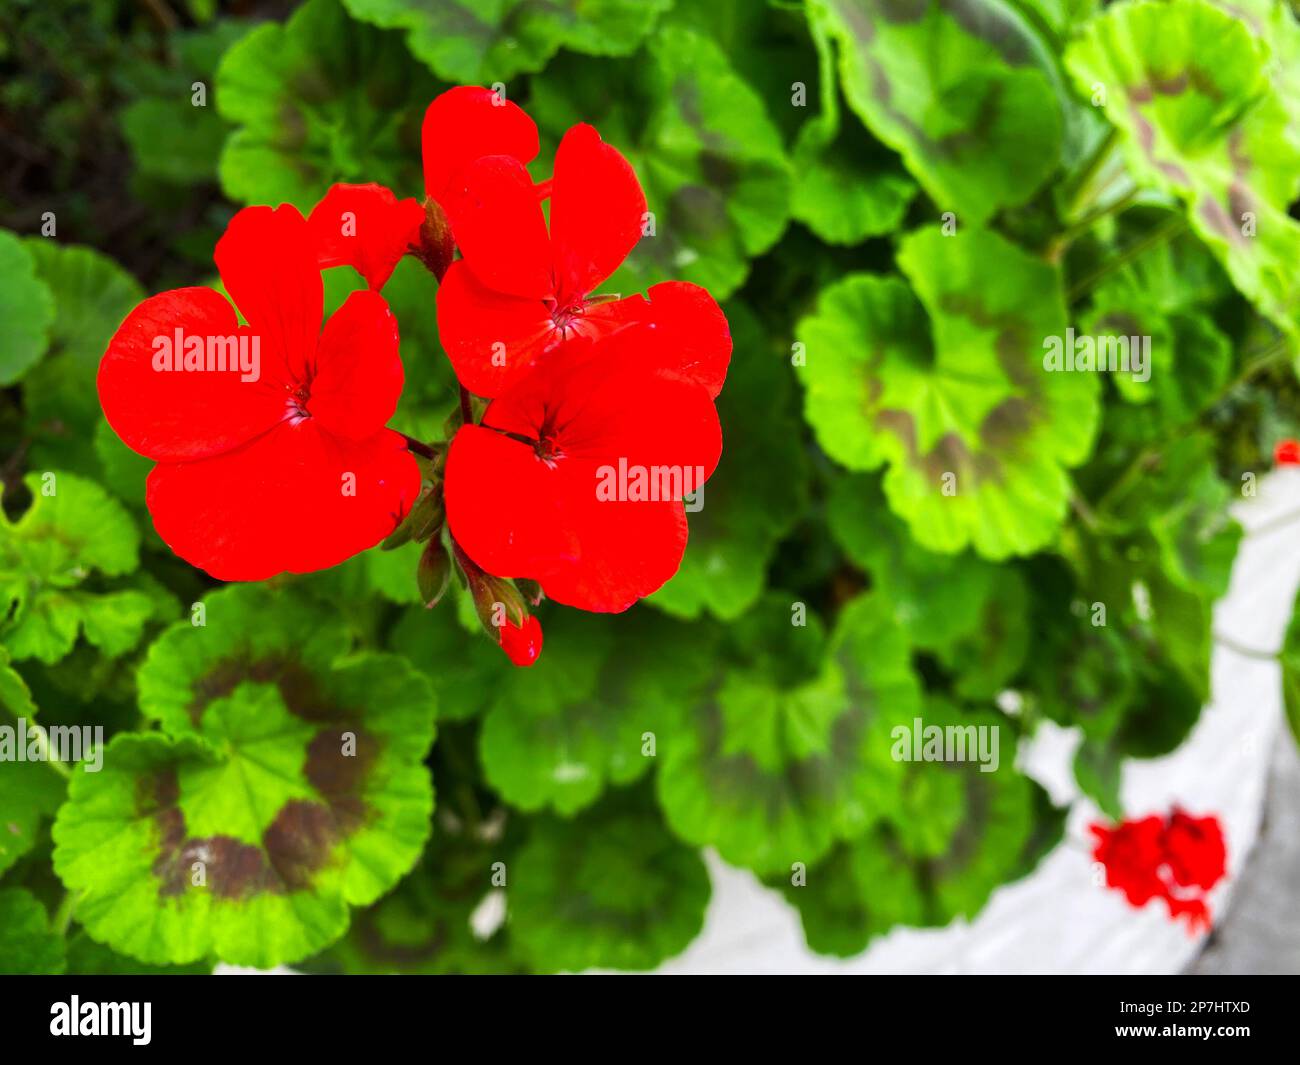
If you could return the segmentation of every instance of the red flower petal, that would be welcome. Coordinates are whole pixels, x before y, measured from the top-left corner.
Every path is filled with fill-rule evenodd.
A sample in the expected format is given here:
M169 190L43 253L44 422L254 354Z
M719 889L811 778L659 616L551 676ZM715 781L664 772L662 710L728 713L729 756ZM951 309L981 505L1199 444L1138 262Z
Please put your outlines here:
M1165 858L1162 845L1163 821L1159 817L1151 816L1141 820L1126 821L1112 829L1100 824L1089 825L1089 829L1098 839L1092 856L1105 866L1108 885L1122 890L1131 905L1139 908L1154 898L1167 896L1167 888L1159 876L1159 869Z
M671 281L653 285L645 297L637 295L610 303L593 305L585 309L579 331L587 335L612 332L632 322L647 323L657 332L655 348L658 364L698 381L716 398L723 386L732 350L732 340L727 320L722 310L706 289L689 282Z
M680 502L603 502L596 499L597 465L589 461L567 460L551 468L539 460L530 446L478 426L460 429L448 457L444 489L450 532L479 567L501 576L540 580L548 597L561 603L590 611L619 612L660 587L678 569L687 539L686 515Z
M557 559L576 557L578 549L576 538L565 523L551 470L538 460L532 447L481 426L464 426L455 435L448 454L443 496L452 535L478 566L490 573L507 578L531 576L551 567Z
M1185 917L1187 921L1187 933L1194 935L1201 931L1208 931L1211 927L1211 914L1203 899L1197 898L1178 898L1170 896L1166 898L1171 918L1175 920Z
M1162 842L1173 879L1180 886L1195 886L1209 891L1225 874L1226 864L1226 848L1223 833L1218 818L1213 816L1197 818L1175 808L1165 830Z
M551 258L551 247L543 212L526 169L517 160L503 156L486 156L463 169L442 200L463 259L479 281L501 293L541 299L553 297L555 288Z
M543 644L543 634L541 624L535 616L530 615L525 618L521 627L516 627L508 617L498 631L498 637L501 646L513 664L519 667L528 667L534 664L540 655Z
M540 356L561 339L549 310L543 300L506 295L481 284L462 260L451 265L438 288L437 307L440 339L461 384L476 396L494 397L499 395L516 376L532 367Z
M350 264L362 275L371 289L377 291L387 282L398 262L410 247L419 245L419 231L425 217L424 208L414 199L398 200L392 191L380 185L372 184L334 184L311 212L308 222L315 242L320 269Z
M284 571L304 573L332 566L374 545L390 533L411 506L420 488L420 472L401 435L385 429L364 441L353 443L331 436L312 418L285 422L240 449L207 460L158 465L148 478L147 504L159 534L176 554L220 580L261 580Z
M565 521L582 530L580 553L574 560L558 562L538 578L549 598L564 605L595 612L620 612L657 590L678 571L687 543L688 527L682 502L597 501L590 488L566 496ZM591 476L582 479L589 487Z
M721 450L721 434L712 401L701 385L647 363L638 352L645 330L638 326L599 344L571 345L547 360L489 406L481 426L463 428L454 440L447 462L445 495L449 526L458 543L480 567L496 575L538 579L551 598L589 611L619 611L656 589L677 570L686 541L686 523L679 496L713 472ZM641 484L668 485L669 492L641 500L630 498L629 481L639 475ZM614 483L614 499L601 492Z
M629 465L650 466L702 467L705 479L713 473L721 454L721 431L714 404L700 385L655 365L652 333L636 326L596 344L572 344L543 363L487 408L481 424L533 439L549 436L565 456L603 464L625 460Z
M98 374L98 395L109 423L130 449L155 460L201 459L233 449L260 435L288 416L287 379L267 376L275 367L262 359L258 381L244 381L240 371L155 369L155 356L165 352L154 343L163 337L175 354L177 329L181 331L180 357L184 358L184 338L201 338L206 346L208 338L244 336L251 345L253 331L238 326L236 314L227 298L208 288L183 288L148 298L130 313L114 335L101 362Z
M539 144L536 124L522 109L488 89L475 86L457 86L435 98L426 111L422 127L422 142L425 188L428 195L441 203L448 187L459 171L482 156L501 155L513 157L524 165L531 162L538 154Z
M301 214L290 204L277 208L249 207L237 212L217 245L214 258L227 292L250 326L261 336L261 371L275 380L306 380L306 369L315 353L323 311L323 288L311 233Z
M321 335L307 408L323 429L354 441L366 440L382 428L395 411L402 390L404 377L399 352L398 324L383 297L372 291L353 292L340 309L328 320Z
M646 200L632 167L615 148L603 142L594 127L582 123L569 129L557 150L551 200L550 220L560 307L568 306L587 295L616 270L641 237Z

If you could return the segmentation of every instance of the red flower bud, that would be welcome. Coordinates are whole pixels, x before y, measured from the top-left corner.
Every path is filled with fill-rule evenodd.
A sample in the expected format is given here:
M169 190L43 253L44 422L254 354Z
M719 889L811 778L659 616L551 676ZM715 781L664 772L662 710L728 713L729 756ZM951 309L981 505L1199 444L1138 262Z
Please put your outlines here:
M1276 466L1295 465L1300 465L1300 441L1290 438L1278 442L1274 451L1274 462Z
M500 645L515 666L528 667L534 664L540 655L543 644L543 633L541 625L536 616L530 615L524 619L522 627L516 627L508 617L498 630Z

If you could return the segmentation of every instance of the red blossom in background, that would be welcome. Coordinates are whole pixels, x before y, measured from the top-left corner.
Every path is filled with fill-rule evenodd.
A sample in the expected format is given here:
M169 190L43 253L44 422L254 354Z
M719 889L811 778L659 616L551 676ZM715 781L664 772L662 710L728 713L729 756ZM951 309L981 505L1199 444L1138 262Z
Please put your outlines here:
M701 381L714 397L722 387L732 344L724 315L706 290L687 282L666 282L653 286L646 297L592 298L593 291L617 269L641 237L646 200L631 165L589 125L576 125L567 132L557 151L553 180L549 183L550 231L540 202L548 186L534 186L520 159L489 155L465 167L443 202L463 257L448 270L437 295L440 338L462 384L476 395L494 397L568 338L599 339L633 323L656 324L667 348L678 351L678 368Z
M1126 820L1113 827L1097 823L1088 825L1096 840L1092 856L1105 867L1107 885L1123 892L1130 905L1138 909L1156 897L1164 900L1173 919L1186 917L1190 933L1209 928L1212 920L1203 896L1226 874L1226 846L1218 817L1195 818L1175 807L1167 819L1154 815L1136 820Z
M1226 847L1220 823L1214 815L1197 819L1175 807L1164 833L1163 844L1171 873L1178 886L1195 887L1208 891L1224 876L1226 865Z
M1274 461L1276 466L1300 465L1300 441L1288 438L1277 443L1274 452Z
M147 299L128 316L111 341L99 368L98 391L106 417L127 446L158 463L148 478L146 501L159 535L181 557L222 580L260 580L284 571L307 572L332 566L384 539L409 509L420 488L420 472L402 436L385 428L403 386L397 325L384 300L373 292L356 292L321 328L323 287L309 227L296 208L245 208L233 218L214 255L223 283L249 324L241 328L231 302L214 290L197 287L169 291ZM179 336L205 343L211 338L244 338L246 352L256 339L260 353L255 381L238 372L204 367L201 349L192 367L156 369L159 339Z

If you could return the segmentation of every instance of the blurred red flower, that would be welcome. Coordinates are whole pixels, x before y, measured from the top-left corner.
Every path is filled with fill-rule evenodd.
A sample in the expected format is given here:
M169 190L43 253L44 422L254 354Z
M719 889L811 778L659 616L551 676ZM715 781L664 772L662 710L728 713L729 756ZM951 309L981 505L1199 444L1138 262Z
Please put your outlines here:
M1210 928L1211 918L1203 896L1226 874L1226 847L1219 819L1213 815L1196 818L1175 807L1167 818L1153 815L1141 819L1124 821L1113 827L1098 823L1088 825L1096 840L1092 856L1105 867L1107 885L1123 892L1130 905L1139 908L1156 897L1164 900L1173 919L1186 916L1189 932Z

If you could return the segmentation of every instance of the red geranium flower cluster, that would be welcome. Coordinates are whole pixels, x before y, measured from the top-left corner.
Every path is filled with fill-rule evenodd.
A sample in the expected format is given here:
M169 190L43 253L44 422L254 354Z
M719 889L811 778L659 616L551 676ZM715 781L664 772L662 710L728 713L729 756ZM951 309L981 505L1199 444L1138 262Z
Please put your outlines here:
M108 421L130 447L155 461L146 500L159 533L177 554L222 580L253 580L326 568L383 541L428 540L418 578L428 603L436 602L451 566L442 543L443 516L455 561L488 628L516 664L531 664L541 651L541 626L527 609L543 595L584 610L621 611L662 585L677 570L688 537L683 496L700 489L720 458L721 436L714 404L729 364L731 341L726 319L709 293L695 285L670 281L628 298L594 294L641 238L647 203L631 165L588 125L572 127L559 145L552 179L535 185L525 169L540 149L536 125L521 109L486 89L460 86L432 101L422 128L426 200L402 199L379 185L335 185L305 220L292 206L247 208L236 215L216 249L216 263L229 298L205 287L175 290L147 299L122 323L101 362L98 390ZM462 386L459 427L446 443L414 441L387 428L404 384L396 321L380 293L402 256L416 255L438 279L438 332ZM322 325L322 269L352 265L368 283ZM472 394L491 401L475 423ZM640 478L641 490L626 491L627 471Z
M1165 901L1172 919L1186 918L1190 933L1209 928L1212 920L1204 897L1225 874L1226 848L1220 821L1213 815L1197 818L1175 807L1167 818L1153 815L1137 820L1127 820L1112 828L1099 823L1088 826L1096 839L1092 857L1105 867L1107 886L1121 890L1132 907L1140 908L1156 897Z

